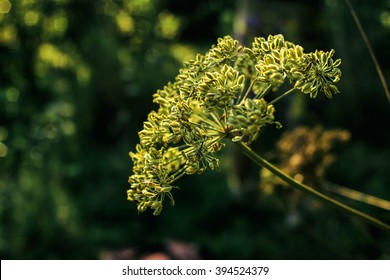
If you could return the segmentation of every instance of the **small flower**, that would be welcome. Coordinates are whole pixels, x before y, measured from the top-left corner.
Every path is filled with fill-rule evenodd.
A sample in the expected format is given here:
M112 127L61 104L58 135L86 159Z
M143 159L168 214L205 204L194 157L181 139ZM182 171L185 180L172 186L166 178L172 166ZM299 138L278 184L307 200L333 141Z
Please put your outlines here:
M205 108L211 109L212 108L217 107L221 109L232 106L234 104L235 100L242 91L244 87L245 83L245 79L244 75L240 75L240 73L231 67L225 64L219 72L206 72L204 76L201 80L199 84L200 97L200 101L204 104Z
M180 168L181 163L178 156L178 152L175 148L167 150L163 148L159 150L152 148L147 151L138 145L137 146L137 153L129 153L134 162L133 173L129 178L130 188L127 192L127 199L136 202L138 205L138 209L141 213L148 207L155 209L154 214L157 215L161 212L162 206L165 196L169 197L173 206L174 202L173 197L170 192L175 187L171 185L174 178L173 174L180 172Z
M341 63L340 58L334 61L332 57L334 53L334 50L328 52L320 51L316 51L313 53L307 54L306 58L306 64L302 66L302 73L301 78L296 81L294 88L301 90L304 93L309 93L311 98L315 98L319 91L323 91L328 98L332 98L332 94L336 94L339 92L337 87L335 85L340 79L341 75L341 71L338 67Z
M208 53L206 54L208 65L209 67L218 64L228 64L232 61L234 61L239 54L243 49L243 47L239 45L237 40L235 40L229 36L224 36L226 37L220 38L219 37L218 41L217 45L212 47Z
M251 99L246 99L244 104L235 105L229 117L228 116L227 124L229 127L232 142L242 141L248 143L250 143L256 140L263 127L269 124L276 124L278 128L281 126L279 122L275 122L274 118L274 114L275 110L273 105L268 105L263 98L260 99L253 100Z

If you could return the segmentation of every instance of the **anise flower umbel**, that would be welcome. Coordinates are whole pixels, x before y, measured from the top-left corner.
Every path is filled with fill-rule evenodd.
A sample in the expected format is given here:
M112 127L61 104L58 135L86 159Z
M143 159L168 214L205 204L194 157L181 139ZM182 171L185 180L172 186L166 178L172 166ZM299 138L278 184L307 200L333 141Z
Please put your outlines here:
M133 172L129 178L130 188L127 192L127 198L137 204L140 213L150 207L156 216L161 212L165 196L174 204L172 192L176 180L185 175L198 174L210 169L217 171L220 167L220 161L217 155L225 146L224 139L248 144L256 140L265 126L274 125L278 128L282 126L274 117L275 110L274 103L282 97L294 91L308 93L313 99L321 90L328 98L339 91L334 84L339 81L341 74L339 69L340 59L333 60L334 51L324 52L305 53L302 47L286 41L282 35L255 38L251 48L240 46L238 42L229 36L222 38L204 55L199 54L192 60L185 62L176 79L154 94L154 102L159 105L159 110L150 112L139 135L140 141L135 152L129 152L133 163ZM274 93L284 84L289 85L290 89L278 95Z

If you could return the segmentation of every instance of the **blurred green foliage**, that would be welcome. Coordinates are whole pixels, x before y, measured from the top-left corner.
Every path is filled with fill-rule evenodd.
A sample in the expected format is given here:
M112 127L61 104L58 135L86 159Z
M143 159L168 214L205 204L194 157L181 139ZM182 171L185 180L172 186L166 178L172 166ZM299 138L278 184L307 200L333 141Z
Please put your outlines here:
M197 244L202 258L233 259L321 259L390 258L390 237L384 233L332 209L307 201L311 206L298 209L302 221L293 227L287 222L290 215L285 198L288 194L282 190L270 196L261 196L258 191L258 169L233 151L225 158L226 171L216 174L206 174L180 182L182 188L175 193L177 206L166 208L162 216L154 217L149 213L138 215L134 205L126 201L127 178L131 169L128 154L138 141L137 135L147 114L153 107L152 94L175 76L183 61L209 48L221 36L230 34L244 41L253 37L279 33L311 50L334 48L343 61L341 91L331 102L323 99L308 103L300 97L283 102L277 117L287 124L281 131L267 129L254 149L263 152L273 149L282 132L300 124L310 125L321 124L326 128L336 127L349 130L352 138L349 144L337 153L337 159L325 173L329 180L384 198L390 199L389 157L390 153L389 106L368 53L344 2L340 0L308 1L243 1L248 5L238 4L234 1L208 0L189 2L173 0L102 0L88 1L66 0L10 0L11 6L8 12L2 0L0 21L0 257L8 259L96 259L105 251L127 248L156 251L166 240L174 239ZM390 18L388 0L369 1L357 0L353 3L365 27L380 62L389 61ZM390 212L355 204L359 208L390 222ZM382 63L384 74L390 81L390 66Z

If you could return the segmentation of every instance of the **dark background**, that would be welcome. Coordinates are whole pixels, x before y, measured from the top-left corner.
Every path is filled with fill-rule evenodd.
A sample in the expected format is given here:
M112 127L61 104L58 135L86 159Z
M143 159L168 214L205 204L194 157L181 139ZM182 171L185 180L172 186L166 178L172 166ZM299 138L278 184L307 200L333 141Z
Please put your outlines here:
M303 46L307 51L336 49L336 57L342 57L342 79L339 85L340 93L331 100L321 97L314 100L298 95L282 101L275 116L285 124L281 130L267 129L253 148L263 154L272 149L282 133L299 125L321 125L328 129L347 129L351 134L350 142L337 151L337 159L327 170L325 176L328 180L390 200L390 152L389 105L372 61L345 2L341 0L307 1L242 1L204 0L200 1L156 0L58 0L44 1L13 0L10 13L0 15L0 254L2 259L69 259L140 258L149 253L169 250L169 244L177 244L195 253L188 258L225 259L390 259L390 239L388 234L328 206L298 208L300 223L288 224L289 210L282 192L266 195L258 191L258 168L227 148L224 158L225 170L182 178L178 183L181 189L173 191L176 203L173 208L167 204L160 216L155 217L149 212L138 214L134 205L126 200L127 179L131 171L130 151L134 151L142 124L150 110L157 107L152 103L152 94L175 77L184 60L206 51L220 37L229 34L249 45L253 37L281 33L290 41ZM353 4L364 26L388 81L390 77L389 53L390 23L389 1L385 0L368 1L354 0ZM344 200L352 205L385 221L390 222L389 211ZM238 189L230 182L228 174L241 172L238 168L228 169L234 164L245 167L246 173L235 176L245 181L245 190ZM174 258L181 254L167 253Z

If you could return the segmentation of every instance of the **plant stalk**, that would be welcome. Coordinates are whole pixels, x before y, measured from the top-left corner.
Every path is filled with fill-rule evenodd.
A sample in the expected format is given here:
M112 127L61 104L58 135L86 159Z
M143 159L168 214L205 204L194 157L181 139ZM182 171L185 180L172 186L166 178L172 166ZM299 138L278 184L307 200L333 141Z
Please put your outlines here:
M345 0L345 1L348 6L354 20L357 26L361 36L367 48L371 58L374 64L379 77L383 88L385 92L388 101L390 104L390 92L386 82L385 78L373 49L361 23L358 17L354 8L349 0Z
M279 100L283 98L295 90L295 88L291 88L291 89L287 91L270 102L267 104L271 105L278 101Z
M390 233L390 225L387 224L371 216L353 208L342 203L304 184L300 183L296 181L288 175L278 168L263 158L253 151L250 147L245 144L241 142L236 142L236 143L243 153L249 157L253 161L260 166L265 168L283 180L291 186L311 195L342 210L347 213L353 215L362 219L367 222L372 224Z

